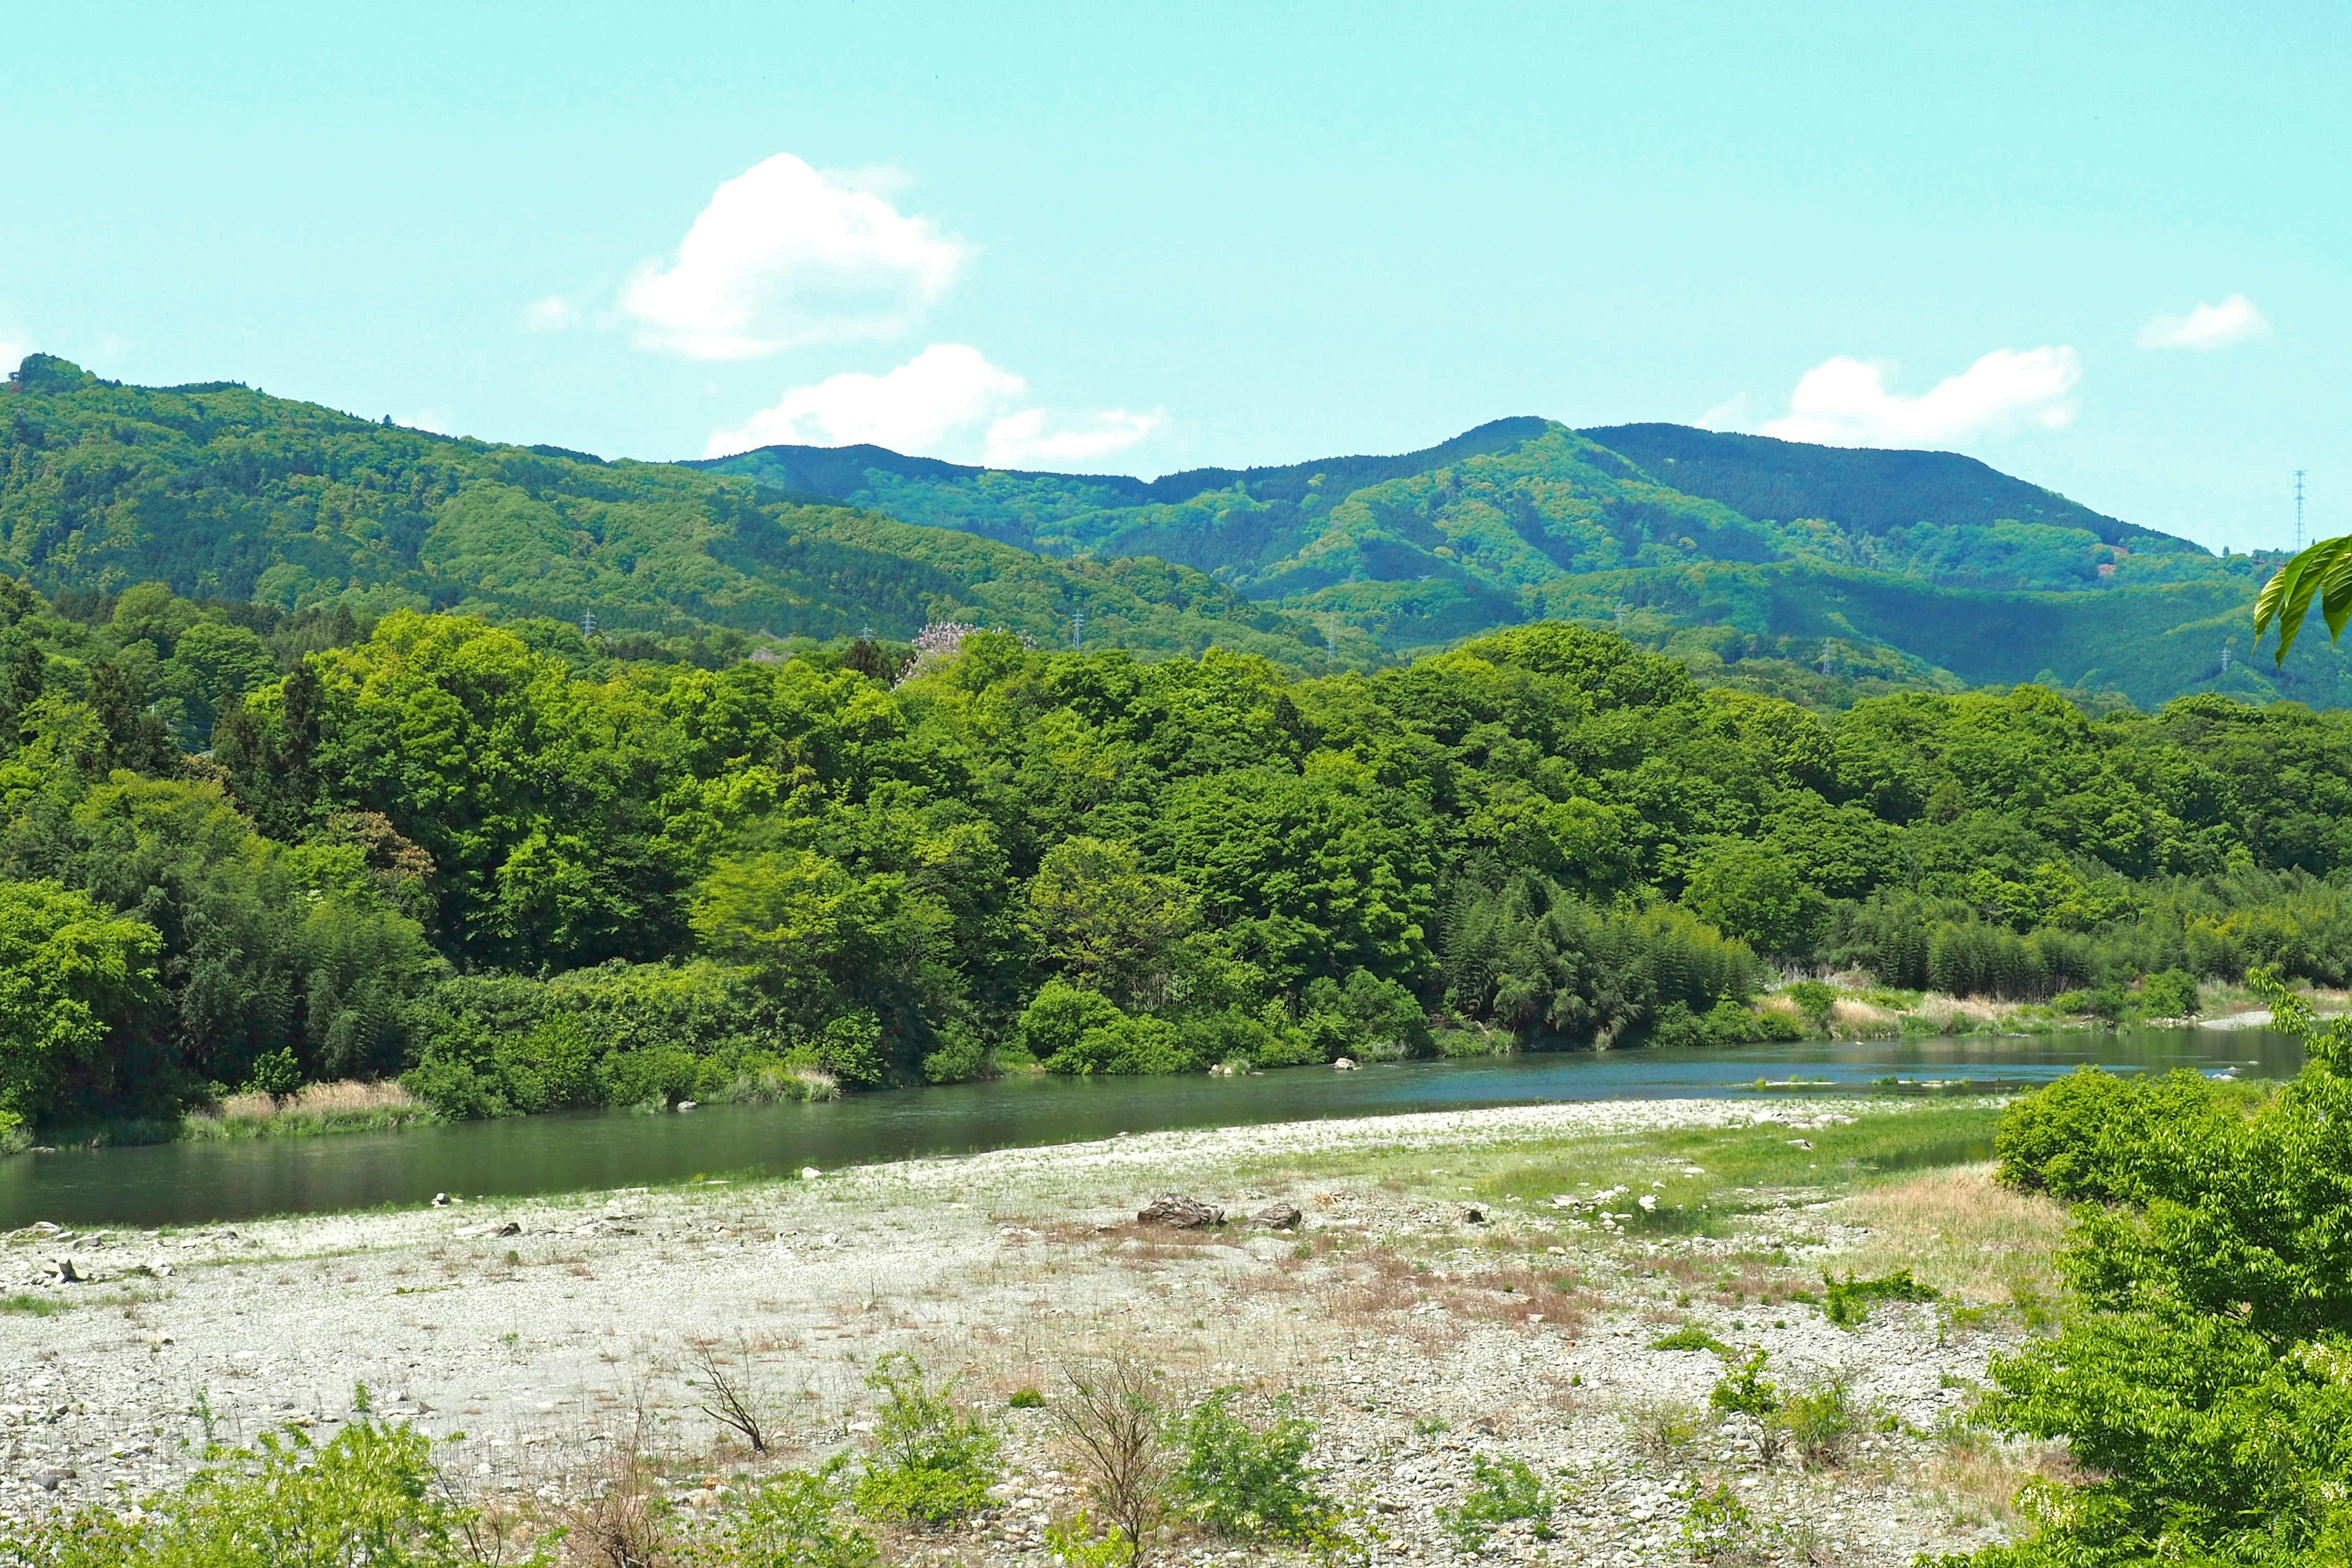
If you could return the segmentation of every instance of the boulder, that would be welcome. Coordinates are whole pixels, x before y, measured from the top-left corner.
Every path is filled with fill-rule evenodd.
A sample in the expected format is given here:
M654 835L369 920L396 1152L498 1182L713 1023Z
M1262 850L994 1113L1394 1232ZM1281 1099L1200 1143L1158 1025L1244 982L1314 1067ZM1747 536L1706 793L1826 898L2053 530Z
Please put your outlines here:
M1186 1229L1194 1229L1223 1225L1225 1217L1221 1208L1195 1198L1166 1192L1159 1195L1138 1213L1138 1222Z
M1288 1230L1299 1228L1304 1219L1301 1211L1295 1205L1286 1202L1275 1202L1250 1217L1249 1225L1254 1228L1270 1230Z
M1335 1070L1341 1071L1356 1071L1359 1064L1353 1059L1347 1057L1341 1057L1335 1059L1332 1064Z

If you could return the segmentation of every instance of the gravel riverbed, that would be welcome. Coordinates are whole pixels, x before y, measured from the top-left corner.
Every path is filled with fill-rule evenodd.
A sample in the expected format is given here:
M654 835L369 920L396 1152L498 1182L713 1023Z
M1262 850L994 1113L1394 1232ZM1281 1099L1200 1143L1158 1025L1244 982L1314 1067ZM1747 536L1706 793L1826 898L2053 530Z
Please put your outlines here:
M2011 1313L1954 1311L1949 1302L1882 1302L1858 1329L1837 1328L1796 1292L1870 1237L1843 1203L1793 1194L1759 1205L1732 1235L1647 1235L1595 1203L1483 1206L1449 1184L1444 1160L1668 1128L1811 1127L1895 1104L1700 1100L1569 1104L1171 1133L848 1169L796 1180L631 1189L167 1231L22 1229L1 1238L0 1514L98 1501L122 1509L187 1474L207 1439L237 1444L289 1423L323 1436L367 1407L445 1439L448 1472L486 1498L554 1508L607 1469L614 1445L639 1444L680 1508L723 1507L749 1458L709 1415L697 1357L707 1350L735 1368L770 1418L784 1458L803 1462L856 1444L872 1412L866 1377L881 1353L906 1350L1003 1421L1010 1468L998 1509L951 1533L892 1542L902 1561L1045 1563L1043 1526L1078 1500L1047 1411L1004 1407L1015 1389L1054 1390L1073 1357L1145 1355L1181 1390L1239 1385L1244 1406L1286 1394L1319 1424L1315 1460L1375 1534L1382 1563L1518 1560L1618 1564L1691 1562L1694 1498L1738 1499L1740 1561L1889 1563L2000 1539L2018 1457L1955 1436L1951 1424L1994 1355L2021 1334ZM1654 1349L1667 1331L1693 1325L1743 1354L1760 1347L1783 1388L1843 1384L1864 1421L1830 1463L1767 1453L1755 1422L1705 1408L1727 1360L1711 1349ZM1550 1485L1552 1521L1508 1524L1475 1550L1445 1527L1481 1459L1520 1458ZM1197 1233L1138 1225L1139 1206L1171 1189L1223 1205L1237 1223ZM1270 1561L1199 1538L1171 1547L1177 1561ZM1278 1201L1302 1211L1297 1231L1257 1231L1238 1221ZM1415 1180L1364 1174L1367 1156L1407 1156Z

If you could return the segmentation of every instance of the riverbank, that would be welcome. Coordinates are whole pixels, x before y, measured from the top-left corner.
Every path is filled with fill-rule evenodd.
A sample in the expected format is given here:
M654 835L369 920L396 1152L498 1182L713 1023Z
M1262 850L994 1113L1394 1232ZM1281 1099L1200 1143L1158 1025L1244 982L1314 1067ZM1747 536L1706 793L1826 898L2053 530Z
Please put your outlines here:
M1003 1423L1013 1472L986 1518L949 1536L894 1542L895 1552L974 1563L1044 1563L1042 1522L1072 1507L1074 1481L1045 1413L1006 1406L1020 1388L1053 1389L1074 1355L1141 1354L1183 1388L1240 1384L1253 1402L1288 1393L1321 1425L1315 1455L1339 1493L1391 1539L1383 1561L1454 1562L1460 1547L1437 1513L1465 1497L1475 1459L1522 1458L1558 1493L1552 1562L1678 1562L1694 1487L1730 1486L1761 1552L1861 1564L1975 1545L2009 1529L2007 1492L2043 1454L1989 1447L1951 1423L1992 1353L2017 1342L2052 1291L2046 1258L2063 1216L1950 1163L1983 1148L1992 1102L1683 1100L1592 1102L1172 1132L871 1166L834 1174L152 1231L16 1230L0 1246L2 1510L19 1514L71 1501L127 1502L183 1475L205 1440L243 1441L289 1421L322 1435L354 1418L354 1397L443 1439L449 1474L495 1504L543 1519L610 1472L614 1446L642 1443L662 1490L681 1507L719 1506L736 1471L856 1446L877 1354L909 1351ZM1855 1420L1817 1468L1761 1459L1748 1420L1706 1410L1724 1357L1655 1342L1693 1328L1678 1342L1760 1348L1785 1388L1843 1388ZM755 1465L702 1410L697 1346L733 1354L782 1441ZM1139 1226L1136 1209L1172 1187L1244 1215L1288 1202L1304 1215L1297 1232ZM1822 1271L1872 1276L1907 1266L1943 1300L1881 1305L1851 1329L1822 1315ZM63 1257L81 1281L46 1285Z

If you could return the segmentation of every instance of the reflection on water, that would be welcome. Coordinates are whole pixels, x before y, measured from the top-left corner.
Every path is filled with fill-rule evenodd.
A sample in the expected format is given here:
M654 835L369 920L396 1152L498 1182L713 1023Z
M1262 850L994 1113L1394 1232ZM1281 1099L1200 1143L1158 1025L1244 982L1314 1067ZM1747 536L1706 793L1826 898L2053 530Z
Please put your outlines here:
M1667 1051L1580 1052L1372 1067L1352 1074L1305 1068L1248 1077L1078 1080L1026 1079L863 1095L818 1105L706 1108L684 1114L581 1113L424 1128L401 1132L91 1150L0 1159L0 1228L45 1218L65 1224L157 1226L427 1202L437 1190L476 1196L611 1187L736 1173L779 1173L907 1157L1102 1138L1124 1131L1360 1116L1546 1101L1786 1093L1754 1088L1759 1079L1853 1090L1890 1079L2010 1089L2043 1081L2087 1062L2147 1071L2186 1067L2247 1077L2289 1077L2300 1065L2300 1047L2266 1030L2126 1030L2022 1037L1969 1037Z

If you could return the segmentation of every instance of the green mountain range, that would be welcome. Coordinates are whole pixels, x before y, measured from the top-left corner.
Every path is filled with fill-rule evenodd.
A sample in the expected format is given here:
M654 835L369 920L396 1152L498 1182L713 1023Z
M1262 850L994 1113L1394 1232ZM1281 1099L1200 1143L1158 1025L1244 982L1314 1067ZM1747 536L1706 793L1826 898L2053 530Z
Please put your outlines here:
M53 356L31 355L0 393L0 569L49 593L110 594L138 583L279 610L427 608L597 622L612 634L908 637L927 621L953 619L1162 656L1221 644L1303 672L1368 665L1538 617L1594 621L1684 659L1706 679L1832 706L1894 685L1949 688L2032 680L2149 706L2198 689L2352 707L2352 664L2313 638L2278 673L2252 649L2247 609L2272 559L2216 555L1950 454L1839 449L1654 424L1575 431L1537 417L1501 419L1421 452L1139 479L985 470L874 448L772 447L709 462L646 463L435 436L224 383L149 389L108 382Z
M2337 705L2352 700L2346 665L2331 649L2296 655L2284 673L2252 657L2248 608L2275 559L2214 555L2190 542L2121 521L1953 453L1833 448L1653 423L1577 431L1536 417L1493 421L1441 446L1398 457L1340 458L1270 468L1193 470L1153 479L991 471L863 447L770 447L695 466L1076 560L1150 554L1196 569L1256 600L1368 633L1392 653L1415 652L1496 627L1548 616L1601 621L1730 679L1749 665L1763 685L1785 687L1799 668L1871 683L1998 684L2032 680L2152 704L2196 689Z
M1377 658L1368 636L1251 599L1192 569L1148 559L1055 559L960 531L928 527L677 465L603 460L583 453L438 437L224 383L148 389L104 381L59 358L30 355L0 394L0 569L47 593L110 594L148 581L185 595L299 611L341 604L363 614L404 607L596 621L608 631L674 636L712 629L825 639L872 630L905 639L929 621L961 620L1059 641L1082 616L1086 638L1151 654L1195 653L1214 643L1308 670Z

